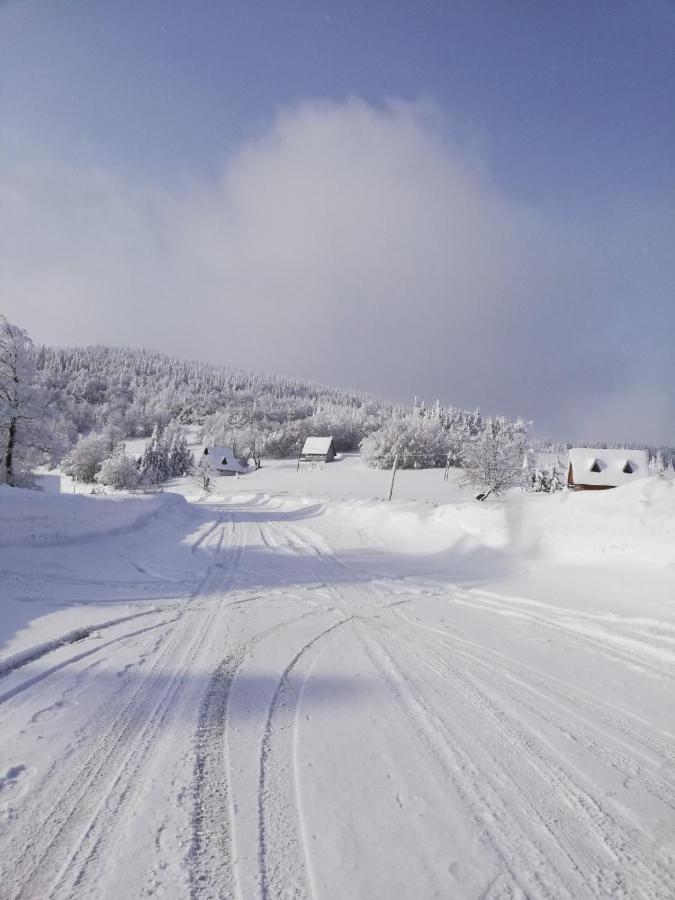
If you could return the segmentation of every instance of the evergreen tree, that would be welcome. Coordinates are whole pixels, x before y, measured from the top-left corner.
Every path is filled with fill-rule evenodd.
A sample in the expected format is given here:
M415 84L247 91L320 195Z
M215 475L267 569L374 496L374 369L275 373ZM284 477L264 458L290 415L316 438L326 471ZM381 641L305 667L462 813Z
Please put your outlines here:
M194 459L193 454L189 451L184 433L181 428L174 432L169 450L167 459L169 472L171 477L177 477L188 474L193 470L194 464Z
M149 442L140 458L139 469L144 480L151 484L160 484L172 476L169 463L169 455L163 435L163 428L156 422Z

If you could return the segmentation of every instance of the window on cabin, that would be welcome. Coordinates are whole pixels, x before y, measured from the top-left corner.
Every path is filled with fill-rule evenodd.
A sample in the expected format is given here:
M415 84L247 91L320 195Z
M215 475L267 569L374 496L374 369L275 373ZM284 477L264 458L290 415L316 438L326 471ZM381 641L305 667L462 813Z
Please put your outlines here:
M634 470L633 467L629 461L627 461L624 466L622 470L624 473L629 474L633 474Z
M221 465L227 465L227 458L225 457L224 456L221 462Z
M590 471L595 473L599 473L601 470L598 460L596 458L590 468Z

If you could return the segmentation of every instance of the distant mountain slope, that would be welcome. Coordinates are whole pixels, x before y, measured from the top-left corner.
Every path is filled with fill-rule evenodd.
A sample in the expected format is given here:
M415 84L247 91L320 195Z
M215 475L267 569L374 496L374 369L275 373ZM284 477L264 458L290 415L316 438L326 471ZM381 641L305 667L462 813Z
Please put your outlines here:
M339 450L355 449L364 436L378 429L384 421L413 415L434 416L447 425L457 423L474 428L480 424L480 413L436 405L433 410L388 402L365 392L332 387L282 376L243 371L201 362L183 361L154 351L96 345L83 347L40 347L36 349L36 362L51 402L61 413L72 431L84 432L90 429L114 426L125 436L148 435L155 424L175 420L185 424L203 424L211 436L222 439L231 431L253 426L264 433L285 431L274 446L275 455L282 455L300 441L300 433L333 434Z

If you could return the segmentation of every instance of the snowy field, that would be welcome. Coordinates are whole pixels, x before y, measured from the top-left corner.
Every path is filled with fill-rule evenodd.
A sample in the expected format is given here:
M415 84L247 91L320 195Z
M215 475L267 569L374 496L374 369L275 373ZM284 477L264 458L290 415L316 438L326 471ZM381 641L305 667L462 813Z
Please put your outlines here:
M675 892L675 482L653 479L604 493L510 496L483 504L438 471L398 472L393 503L385 503L391 473L367 469L353 456L333 464L297 472L294 462L270 463L242 478L223 478L205 495L194 478L179 479L162 495L124 497L60 495L57 475L46 476L44 494L3 488L0 499L0 897L5 898L378 898L673 898Z

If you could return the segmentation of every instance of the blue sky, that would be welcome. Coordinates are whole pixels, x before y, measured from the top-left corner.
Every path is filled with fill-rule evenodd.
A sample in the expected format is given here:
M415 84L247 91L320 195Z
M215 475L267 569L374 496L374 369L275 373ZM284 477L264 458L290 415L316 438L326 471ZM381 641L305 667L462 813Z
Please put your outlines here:
M675 4L668 2L246 2L103 2L7 0L0 4L0 127L5 236L0 307L43 342L133 342L173 353L364 387L401 400L418 395L534 418L541 430L562 436L675 441L673 398L675 179ZM199 314L183 321L185 304Z

